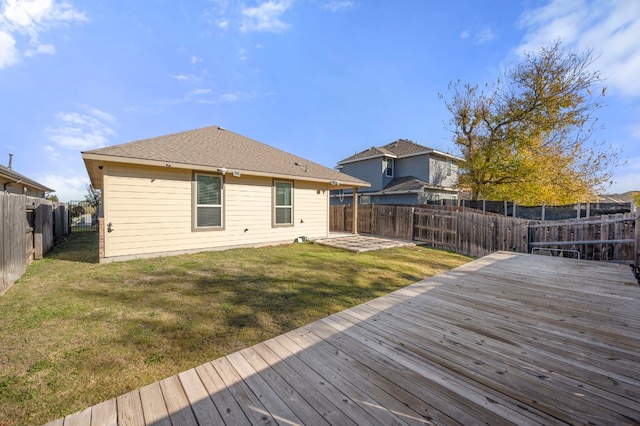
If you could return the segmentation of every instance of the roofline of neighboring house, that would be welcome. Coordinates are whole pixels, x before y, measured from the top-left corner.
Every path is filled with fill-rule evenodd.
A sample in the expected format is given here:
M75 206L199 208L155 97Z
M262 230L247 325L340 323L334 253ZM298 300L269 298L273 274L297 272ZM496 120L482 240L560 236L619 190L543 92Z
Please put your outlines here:
M90 162L103 162L133 164L137 165L161 167L172 168L187 170L195 170L218 173L223 169L227 170L227 167L223 165L215 166L208 166L166 161L135 158L83 152L82 157L89 172L92 185L96 188L102 188L102 183L95 180L91 172L100 166L96 164L92 169ZM356 181L315 178L296 175L281 174L239 169L229 168L228 172L238 171L243 175L281 179L297 180L313 182L327 183L335 187L335 189L358 187L371 187L370 183L362 181L354 182Z
M16 182L8 182L3 185L20 183L31 187L44 192L55 192L55 190L47 187L29 178L3 166L0 169L0 176L6 179L10 179Z
M454 160L463 163L464 159L451 154L446 153L433 149L429 149L424 151L423 151L400 156L383 153L378 154L365 157L348 160L343 160L338 162L338 167L343 165L376 158L383 157L388 157L398 159L407 158L420 155L433 154Z
M376 155L372 155L365 157L363 157L346 161L347 160L343 160L337 163L339 165L351 163L361 161L378 158L383 157L395 158L399 158L399 157L393 154L379 153L374 154Z
M389 191L379 191L371 192L373 191L358 192L359 195L368 195L372 196L389 195L417 194L424 192L424 189L420 190L411 190ZM433 187L429 186L425 189L436 191L456 193L459 193L460 191L454 188L444 187ZM330 195L333 197L339 196L335 194Z

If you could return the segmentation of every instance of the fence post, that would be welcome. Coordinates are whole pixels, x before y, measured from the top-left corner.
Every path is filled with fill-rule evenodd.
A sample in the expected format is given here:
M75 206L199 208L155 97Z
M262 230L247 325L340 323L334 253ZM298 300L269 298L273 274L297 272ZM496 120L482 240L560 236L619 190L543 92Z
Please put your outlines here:
M581 215L581 203L578 202L577 205L577 214L576 218L579 219L580 219Z
M634 212L635 218L635 257L634 268L635 276L640 285L640 209L636 209Z
M514 218L517 217L516 214L516 210L517 202L515 201L513 201L513 215L512 215Z

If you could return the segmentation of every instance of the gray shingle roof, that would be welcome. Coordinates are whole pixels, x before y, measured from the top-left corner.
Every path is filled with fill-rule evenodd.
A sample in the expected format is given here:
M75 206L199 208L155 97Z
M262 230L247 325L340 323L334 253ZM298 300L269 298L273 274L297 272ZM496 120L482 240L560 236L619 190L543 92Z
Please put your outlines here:
M449 156L453 159L462 160L453 156L437 151L433 149L416 143L410 140L404 139L399 139L381 147L371 147L354 155L337 162L340 164L382 156L388 156L396 158L425 153L436 153L440 155Z
M136 160L161 162L167 164L188 166L196 170L200 167L224 167L229 170L238 170L242 173L249 174L253 173L313 180L335 180L354 186L370 186L367 182L235 133L217 126L203 128L166 135L83 152L83 157L94 159L98 156L107 161L118 161L118 159L127 159L130 163Z

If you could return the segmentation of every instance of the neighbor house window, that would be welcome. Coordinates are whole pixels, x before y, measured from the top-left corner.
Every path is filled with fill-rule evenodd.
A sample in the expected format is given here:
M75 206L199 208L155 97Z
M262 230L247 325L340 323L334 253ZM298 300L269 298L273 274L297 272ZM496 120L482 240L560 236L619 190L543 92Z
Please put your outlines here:
M393 158L386 158L385 163L385 175L388 177L393 177L393 172L394 162Z
M221 228L223 223L222 197L223 183L221 176L196 174L195 179L195 228Z
M367 205L371 203L370 196L368 195L361 195L360 198L361 204L363 204Z
M293 186L291 182L276 181L274 185L274 225L293 225Z
M451 176L452 170L452 162L451 160L447 160L446 165L446 170L447 176Z

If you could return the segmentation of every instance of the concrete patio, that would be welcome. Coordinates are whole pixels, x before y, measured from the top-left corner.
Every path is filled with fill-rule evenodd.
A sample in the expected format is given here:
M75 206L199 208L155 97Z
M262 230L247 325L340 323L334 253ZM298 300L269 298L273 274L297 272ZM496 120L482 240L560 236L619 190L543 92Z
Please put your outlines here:
M328 238L312 239L311 242L323 245L358 253L363 252L388 249L393 248L415 246L417 242L411 241L401 240L382 237L377 236L345 233L332 233Z

